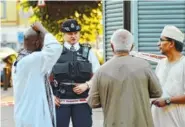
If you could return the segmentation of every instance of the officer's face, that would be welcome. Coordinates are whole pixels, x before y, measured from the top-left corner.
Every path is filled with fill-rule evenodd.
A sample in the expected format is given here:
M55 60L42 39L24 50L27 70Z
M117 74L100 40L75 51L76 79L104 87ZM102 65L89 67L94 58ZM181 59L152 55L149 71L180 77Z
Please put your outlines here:
M65 33L64 34L64 40L70 43L70 44L74 44L78 42L80 38L80 32L67 32Z

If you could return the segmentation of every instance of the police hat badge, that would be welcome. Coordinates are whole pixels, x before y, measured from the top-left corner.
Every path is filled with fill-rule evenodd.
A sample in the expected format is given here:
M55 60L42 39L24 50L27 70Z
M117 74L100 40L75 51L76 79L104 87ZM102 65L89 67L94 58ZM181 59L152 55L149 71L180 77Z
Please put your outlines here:
M72 19L67 19L69 20L64 21L63 25L62 23L61 31L64 32L76 32L81 30L80 26L76 20Z
M72 22L71 24L71 28L74 28L75 26Z

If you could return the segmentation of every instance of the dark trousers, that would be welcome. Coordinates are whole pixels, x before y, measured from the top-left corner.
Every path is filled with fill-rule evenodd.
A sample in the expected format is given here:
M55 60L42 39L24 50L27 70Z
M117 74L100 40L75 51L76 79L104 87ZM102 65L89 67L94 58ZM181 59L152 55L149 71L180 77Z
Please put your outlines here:
M63 104L59 107L56 107L56 115L57 123L57 127L69 127L70 118L72 118L72 121L73 127L92 127L92 110L87 103L83 103L85 104L75 104L71 105Z

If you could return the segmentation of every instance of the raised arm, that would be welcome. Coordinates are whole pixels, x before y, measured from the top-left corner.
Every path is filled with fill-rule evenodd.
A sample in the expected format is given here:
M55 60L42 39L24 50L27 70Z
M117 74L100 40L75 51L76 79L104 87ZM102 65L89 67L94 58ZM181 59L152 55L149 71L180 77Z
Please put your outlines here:
M52 34L48 33L45 36L43 49L42 49L41 53L43 54L41 56L43 61L41 62L43 63L42 66L42 72L44 73L50 71L54 65L57 61L60 56L62 51L62 47L55 38Z
M43 27L41 23L37 22L36 23L32 25L32 28L36 31L40 33L40 34L43 38L43 46L41 52L41 58L42 62L41 60L42 65L41 67L43 68L40 70L44 73L46 73L51 70L54 65L57 61L60 56L62 51L62 47L56 39L52 34L47 32L47 30Z

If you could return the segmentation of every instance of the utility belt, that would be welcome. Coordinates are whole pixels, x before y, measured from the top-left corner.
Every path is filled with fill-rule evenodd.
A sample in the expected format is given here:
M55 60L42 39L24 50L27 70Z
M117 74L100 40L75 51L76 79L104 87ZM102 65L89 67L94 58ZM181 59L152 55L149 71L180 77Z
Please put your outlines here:
M60 104L80 104L87 103L87 98L82 98L78 99L60 99Z
M84 91L83 93L79 95L80 94L76 94L73 90L74 86L75 88L77 83L78 84L80 83L68 82L62 82L58 83L54 80L53 84L52 82L53 91L54 95L60 98L61 99L76 99L87 98L88 96L88 92L89 90Z

